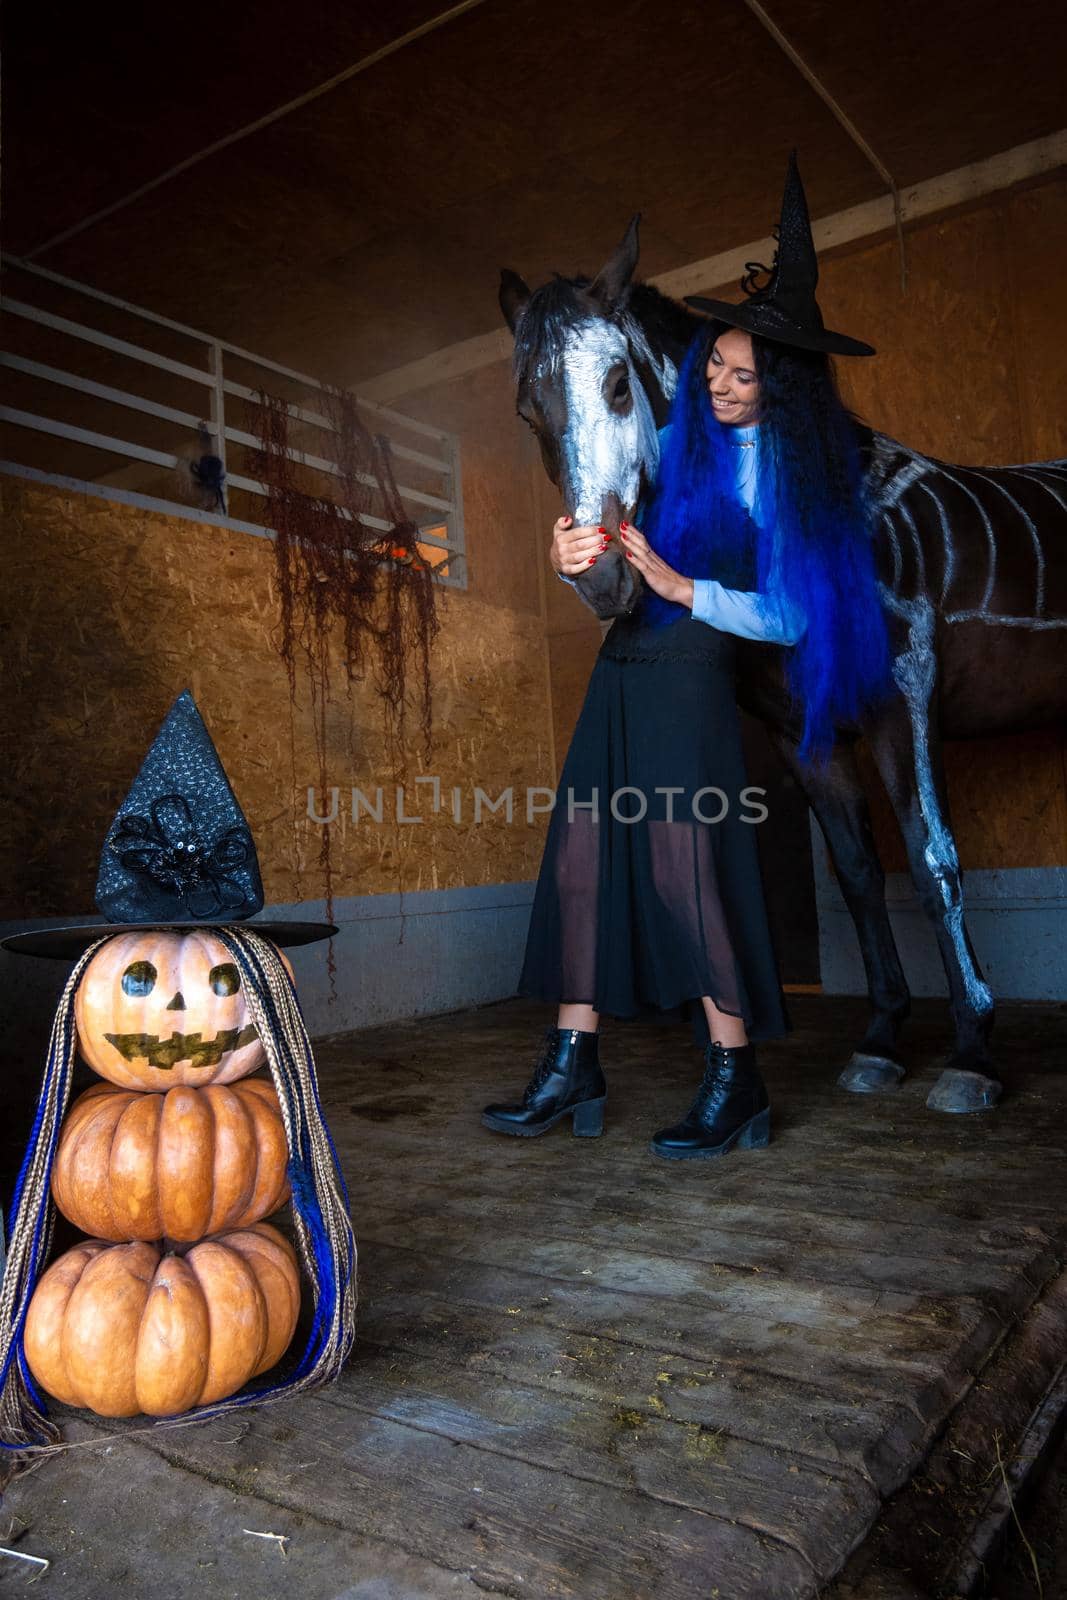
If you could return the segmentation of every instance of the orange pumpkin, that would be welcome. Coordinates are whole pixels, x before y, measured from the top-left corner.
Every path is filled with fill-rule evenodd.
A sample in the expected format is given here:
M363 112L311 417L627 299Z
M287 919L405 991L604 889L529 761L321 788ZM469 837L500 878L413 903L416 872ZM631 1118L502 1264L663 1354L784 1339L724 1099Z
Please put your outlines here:
M172 1415L227 1397L279 1360L293 1337L299 1309L299 1275L293 1248L268 1224L260 1223L247 1230L230 1232L194 1245L185 1252L160 1254L160 1247L142 1242L112 1245L86 1240L61 1256L41 1278L30 1305L25 1326L25 1355L32 1374L43 1388L61 1402L87 1408L103 1416Z
M233 1082L257 1070L265 1062L265 1051L249 1012L239 971L226 947L210 929L187 930L146 929L113 935L90 960L75 996L75 1012L80 1049L85 1060L100 1075L123 1088L164 1091L177 1084L195 1086Z
M228 1228L244 1228L277 1210L288 1198L286 1138L275 1089L266 1080L254 1079L228 1086L176 1087L161 1095L120 1089L103 1083L93 1086L75 1101L62 1128L52 1176L53 1196L61 1212L82 1231L101 1239L121 1241L170 1239L189 1243Z

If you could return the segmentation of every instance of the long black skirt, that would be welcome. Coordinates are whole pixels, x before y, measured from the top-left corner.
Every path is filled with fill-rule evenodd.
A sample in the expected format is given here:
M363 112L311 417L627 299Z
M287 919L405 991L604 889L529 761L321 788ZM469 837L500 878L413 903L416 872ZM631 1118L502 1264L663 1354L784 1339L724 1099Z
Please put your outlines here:
M742 1018L751 1041L779 1037L790 1031L765 904L755 830L766 816L761 790L748 790L734 687L734 639L702 623L686 618L656 630L622 618L613 625L599 654L561 776L536 889L519 992L548 1002L587 1004L612 1017L689 1018L697 1043L709 1038L701 996L709 996L721 1011Z

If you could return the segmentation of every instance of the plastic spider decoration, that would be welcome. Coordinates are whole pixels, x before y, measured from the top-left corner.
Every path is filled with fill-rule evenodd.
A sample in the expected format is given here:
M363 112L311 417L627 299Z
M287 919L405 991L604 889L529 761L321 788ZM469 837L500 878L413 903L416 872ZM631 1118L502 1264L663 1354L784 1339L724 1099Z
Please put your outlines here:
M200 457L189 464L194 481L205 496L205 508L215 509L226 515L225 483L226 475L223 461L212 449L213 436L208 428L202 424L197 432L201 451Z

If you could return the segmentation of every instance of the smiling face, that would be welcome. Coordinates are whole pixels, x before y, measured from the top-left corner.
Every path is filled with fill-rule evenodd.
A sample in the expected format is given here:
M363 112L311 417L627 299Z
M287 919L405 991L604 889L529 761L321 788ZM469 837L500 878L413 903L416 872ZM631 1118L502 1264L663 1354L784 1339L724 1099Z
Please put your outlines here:
M706 366L707 389L714 414L721 423L734 426L744 426L757 422L759 388L751 337L740 329L732 328L721 334L713 347Z
M226 946L207 929L186 932L147 929L112 936L89 961L74 999L80 1051L89 1065L102 1076L124 1088L160 1091L174 1086L232 1082L256 1070L265 1060L264 1048L249 1013L240 975Z

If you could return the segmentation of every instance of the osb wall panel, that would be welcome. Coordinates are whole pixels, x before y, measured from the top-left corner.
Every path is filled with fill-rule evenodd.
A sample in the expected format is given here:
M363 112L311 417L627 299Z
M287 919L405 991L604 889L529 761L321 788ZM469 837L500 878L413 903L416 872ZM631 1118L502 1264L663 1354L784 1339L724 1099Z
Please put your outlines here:
M532 434L516 415L510 361L500 361L467 376L402 397L398 404L405 414L452 430L460 440L471 592L493 604L543 619L544 656L542 702L551 719L555 773L559 771L570 740L602 634L596 618L555 575L548 560L552 526L562 509L559 492L547 478Z
M901 294L899 250L891 239L823 264L819 292L827 322L868 340L879 352L874 359L839 359L837 368L845 399L872 424L918 449L951 461L980 465L1021 459L1020 415L1011 312L1011 277L1001 208L992 206L908 230L906 237L908 287Z
M552 694L552 719L556 772L561 771L590 679L602 638L594 618L594 629L580 627L572 631L552 634L548 641ZM582 604L575 599L574 605Z
M277 616L272 548L267 541L7 479L2 481L7 580L2 594L8 667L3 702L7 824L0 847L0 917L77 914L90 910L102 838L174 696L189 686L201 708L256 838L268 903L314 898L323 892L316 861L322 832L306 815L306 789L317 781L307 689L302 682L291 712L285 671L270 642ZM390 786L380 704L369 684L359 683L347 699L340 660L333 663L336 699L329 716L329 780L341 788L341 817L333 833L336 894L374 893L528 879L535 875L543 843L543 818L528 826L521 802L510 825L501 814L472 823L474 785L494 796L511 784L520 802L527 787L552 783L542 635L538 617L451 590L443 596L443 624L434 659L436 741L428 762L409 739L409 776L431 774L460 789L461 820L432 812L426 787L406 807L427 817L417 825L384 825L346 820L351 787Z
M901 292L899 254L892 238L832 256L821 263L820 300L827 323L870 341L879 350L877 358L837 362L845 400L872 425L931 455L968 464L998 464L1067 456L1067 311L1056 266L1067 249L1067 179L1062 176L907 230L908 290ZM963 868L1067 866L1067 734L1060 728L1007 737L952 743L944 747L950 809ZM886 871L907 870L903 840L873 764L863 749L860 762L871 801L879 850ZM736 284L719 287L725 298L737 298Z
M1067 454L1067 312L1064 302L1064 264L1067 259L1067 178L1013 193L1000 209L1005 232L1010 238L1011 301L1013 342L1018 353L1016 366L1018 398L1023 425L1024 455L1029 459L1050 459Z
M471 592L487 604L540 618L541 602L531 505L532 437L515 416L514 393L508 362L500 362L472 374L402 397L396 405L406 415L453 432L460 440L463 487L464 518Z

